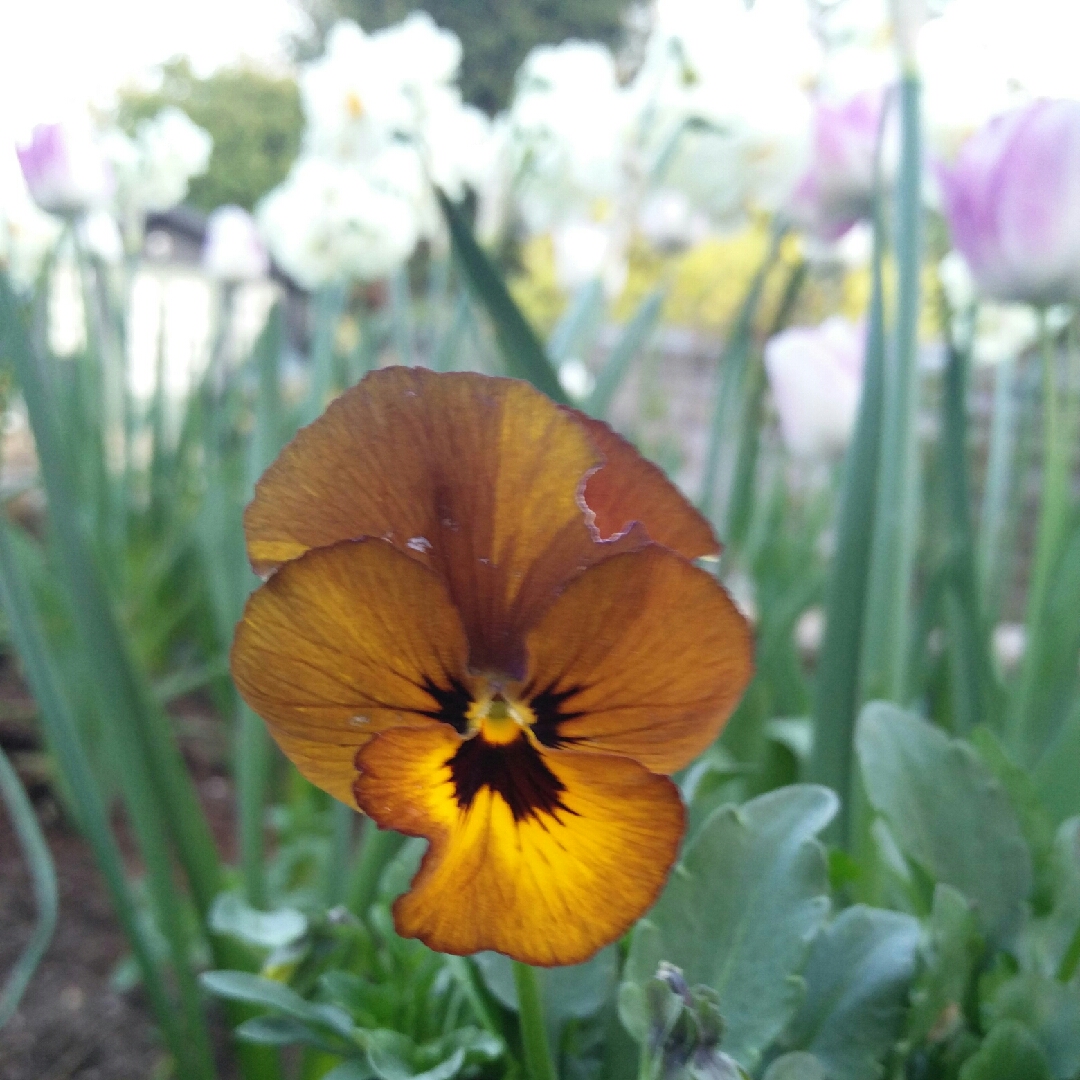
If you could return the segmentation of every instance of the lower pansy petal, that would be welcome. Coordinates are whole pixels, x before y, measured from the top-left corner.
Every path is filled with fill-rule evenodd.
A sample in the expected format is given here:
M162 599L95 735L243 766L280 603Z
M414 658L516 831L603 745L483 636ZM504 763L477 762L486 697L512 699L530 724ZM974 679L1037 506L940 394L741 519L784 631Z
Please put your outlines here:
M284 752L310 781L351 804L356 751L378 732L394 726L432 725L441 720L458 721L468 697L467 644L459 619L440 576L381 540L342 543L313 551L282 567L251 596L237 630L230 659L232 673L242 697L265 721Z
M753 669L753 641L748 624L713 576L664 548L650 546L638 551L616 555L590 568L571 583L528 635L529 673L522 694L537 714L536 737L545 745L628 755L655 772L669 773L685 766L715 740L750 680Z
M478 737L463 740L446 727L387 731L374 739L358 754L357 802L380 826L427 838L431 844L410 890L394 903L398 933L424 941L432 949L460 955L492 949L530 964L544 966L580 963L623 934L656 900L676 857L684 825L684 811L675 785L627 758L541 750L523 736L495 747Z

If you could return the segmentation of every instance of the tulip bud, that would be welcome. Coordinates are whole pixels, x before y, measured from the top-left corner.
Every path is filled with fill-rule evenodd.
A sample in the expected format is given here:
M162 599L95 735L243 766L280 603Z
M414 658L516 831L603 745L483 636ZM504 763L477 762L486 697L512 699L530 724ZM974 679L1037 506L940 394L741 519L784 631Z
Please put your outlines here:
M1080 300L1080 102L1065 100L1041 100L995 118L963 144L954 165L941 171L943 206L955 247L961 252L982 295L993 299L1042 305Z
M859 221L870 217L873 208L876 151L884 94L873 89L841 102L819 101L816 105L809 167L796 187L790 209L795 219L812 233L825 240L837 240Z
M113 187L113 178L98 149L88 125L57 124L36 125L28 144L18 147L18 158L29 192L38 206L49 212L71 215L102 204L110 198Z
M864 343L859 328L838 315L815 327L793 327L773 337L765 346L765 366L780 420L781 434L788 449L797 457L818 458L841 452L845 448L853 430L862 383Z

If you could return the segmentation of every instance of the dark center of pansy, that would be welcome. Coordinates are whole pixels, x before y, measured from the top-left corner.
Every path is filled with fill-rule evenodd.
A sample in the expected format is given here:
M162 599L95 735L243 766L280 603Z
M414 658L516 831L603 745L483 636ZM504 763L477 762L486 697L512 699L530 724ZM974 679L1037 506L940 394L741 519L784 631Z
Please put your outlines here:
M478 679L473 692L457 679L450 678L444 687L428 681L425 687L436 706L425 714L452 727L466 738L445 764L449 769L458 808L466 812L485 788L505 801L515 821L570 813L562 798L566 788L545 761L540 747L557 748L575 741L560 732L561 724L582 714L570 708L577 689L556 692L549 688L538 692L529 687L511 693L500 679Z

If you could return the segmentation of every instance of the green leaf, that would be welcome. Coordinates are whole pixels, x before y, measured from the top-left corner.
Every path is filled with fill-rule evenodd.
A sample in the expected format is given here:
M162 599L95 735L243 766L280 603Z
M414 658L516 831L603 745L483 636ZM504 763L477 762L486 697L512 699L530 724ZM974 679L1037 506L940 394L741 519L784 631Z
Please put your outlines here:
M600 279L594 279L579 290L551 333L547 343L546 353L553 364L559 365L573 355L588 338L602 319L604 312L604 295L603 284Z
M264 1007L351 1042L355 1040L357 1031L347 1013L337 1006L314 1004L306 1000L286 985L254 974L236 971L211 971L203 973L200 980L206 990L224 999Z
M1052 869L1053 883L1053 905L1047 917L1037 921L1032 929L1032 936L1038 943L1036 951L1045 966L1046 974L1054 974L1065 981L1071 980L1080 964L1080 815L1063 822L1055 838Z
M323 1076L321 1080L373 1080L376 1076L371 1067L366 1061L346 1061L332 1069Z
M881 697L903 700L911 619L912 586L920 515L918 437L919 404L918 329L920 306L921 242L923 212L921 151L920 82L917 76L906 71L899 82L900 150L893 229L897 282L893 345L883 389L870 564L866 584L863 636L860 655L860 686L864 698Z
M508 371L513 376L527 380L557 403L570 404L539 338L514 301L495 267L476 241L468 224L460 211L443 193L438 192L439 203L451 234L454 255L476 297L486 309L493 322L499 347Z
M38 912L33 933L21 951L0 992L0 1030L4 1027L15 1013L33 974L47 949L56 925L58 910L57 880L55 866L32 804L14 768L0 748L0 798L6 807L30 870Z
M306 932L308 925L306 917L297 909L285 908L270 912L260 911L248 905L238 893L223 893L214 901L209 916L209 927L215 933L226 934L256 948L273 949L282 948L296 941Z
M819 1060L811 1054L800 1051L786 1054L774 1061L769 1067L764 1076L763 1080L826 1080L825 1068Z
M815 733L809 778L832 787L841 797L841 812L833 831L840 846L848 849L852 839L849 803L854 801L853 739L860 697L860 677L866 609L878 492L878 473L882 437L885 351L883 264L883 226L879 207L875 208L872 292L868 314L863 386L853 438L847 450L836 525L835 550L829 571L824 612L825 629L817 665L813 710Z
M235 1029L236 1036L242 1040L260 1045L277 1047L290 1046L309 1046L325 1052L340 1055L343 1049L341 1041L335 1038L329 1038L317 1028L292 1016L272 1015L263 1015L246 1020ZM356 1054L363 1054L362 1047L356 1046Z
M995 734L989 728L981 726L973 730L969 737L974 747L1003 788L1016 814L1032 857L1035 882L1032 899L1036 910L1044 909L1050 892L1055 831L1053 819L1043 803L1042 793L1029 771L1022 768L1010 758Z
M936 881L954 886L975 904L982 924L992 938L1007 942L1021 925L1032 883L1032 861L1017 818L998 782L967 743L949 738L941 730L891 704L875 702L864 708L857 729L857 748L868 798L876 811L882 815L903 854Z
M1039 793L1040 799L1055 822L1059 822L1080 812L1080 784L1076 783L1076 761L1080 760L1080 697L1077 697L1069 714L1030 772L1033 785Z
M466 1051L460 1046L450 1051L449 1055L432 1066L417 1066L418 1048L406 1037L396 1032L381 1030L367 1033L368 1049L368 1058L375 1074L382 1080L448 1080L456 1075L465 1063Z
M664 289L658 289L645 297L628 321L599 374L592 392L584 407L586 412L597 418L604 418L633 361L647 343L660 318L665 297Z
M1029 1031L1016 1021L1008 1020L993 1028L978 1051L966 1061L960 1071L958 1080L1054 1080L1043 1051Z
M986 1014L993 1026L1009 1019L1024 1024L1035 1037L1045 1054L1055 1080L1072 1080L1080 1070L1080 988L1059 982L1054 978L1032 973L1022 973L1001 986L986 1006Z
M963 1005L984 946L975 914L968 899L949 885L939 884L935 891L933 906L921 950L922 966L912 991L907 1033L909 1043L918 1046L948 1031L961 1020Z
M610 945L584 964L536 970L541 991L545 1021L553 1037L552 1042L557 1045L560 1031L568 1020L585 1019L598 1013L614 992L618 973L618 948ZM488 989L500 1004L513 1011L518 1011L518 998L514 978L512 960L495 952L484 952L475 955L473 959Z
M662 960L681 968L689 985L704 984L717 990L725 1026L724 1049L749 1070L798 1009L804 989L798 975L829 907L826 859L816 837L837 812L835 794L817 786L799 785L762 795L741 807L721 807L699 829L654 909L639 924L633 937L620 996L620 1013L626 1026L641 1042L647 1035L644 992Z
M806 982L806 997L783 1041L786 1047L811 1052L823 1063L830 1080L864 1080L881 1075L881 1064L899 1036L909 985L914 974L920 925L912 916L858 905L846 909L816 937L803 976Z

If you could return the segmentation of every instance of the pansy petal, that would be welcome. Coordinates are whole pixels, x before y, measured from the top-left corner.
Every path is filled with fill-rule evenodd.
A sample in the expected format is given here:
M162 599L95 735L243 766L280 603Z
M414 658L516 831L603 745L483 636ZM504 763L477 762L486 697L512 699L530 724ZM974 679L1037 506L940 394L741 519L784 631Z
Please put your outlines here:
M437 374L417 368L393 368L374 372L333 402L321 418L299 433L261 479L245 516L249 557L262 574L310 549L364 536L385 538L412 558L431 566L446 580L469 637L473 666L511 671L521 664L521 631L580 568L607 554L587 526L580 494L586 475L602 461L584 428L526 383L469 373Z
M393 906L398 933L420 939L435 950L461 955L491 949L531 964L543 966L580 963L623 934L655 901L675 860L684 825L684 811L675 785L626 758L556 751L542 753L543 764L560 785L560 808L516 819L509 801L490 787L482 787L463 809L449 763L465 743L446 726L437 729L388 731L371 741L358 756L357 802L380 826L430 839L430 846L412 886Z
M400 725L434 725L445 694L451 697L467 682L467 642L443 581L433 572L381 540L342 543L312 551L281 568L251 596L237 630L231 654L231 669L239 691L252 709L266 720L279 745L309 780L351 805L356 751L380 730Z
M654 772L669 773L683 767L712 743L736 705L752 674L753 643L749 627L723 588L708 573L663 548L652 545L640 551L613 556L577 577L529 634L527 645L531 665L522 696L532 700L538 717L537 735L545 744L629 755Z
M666 477L661 469L641 456L633 446L603 422L568 408L568 413L585 426L591 439L604 458L604 465L589 477L584 493L585 503L594 516L594 525L603 541L622 533L634 522L640 522L651 541L669 548L689 559L719 555L721 547L709 522Z

